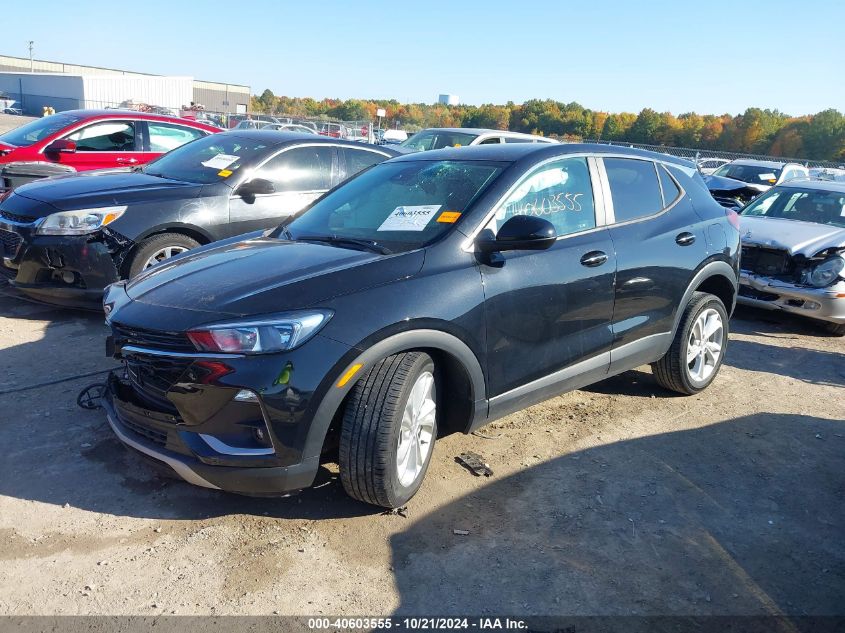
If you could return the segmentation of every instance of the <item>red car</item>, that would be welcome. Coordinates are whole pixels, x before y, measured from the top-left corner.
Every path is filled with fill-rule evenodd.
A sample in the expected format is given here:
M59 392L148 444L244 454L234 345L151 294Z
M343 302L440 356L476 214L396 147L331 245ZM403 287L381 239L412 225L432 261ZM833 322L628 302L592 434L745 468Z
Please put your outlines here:
M96 169L133 166L143 164L185 143L222 130L196 121L174 117L130 111L108 110L72 110L34 120L0 136L0 193L39 178Z

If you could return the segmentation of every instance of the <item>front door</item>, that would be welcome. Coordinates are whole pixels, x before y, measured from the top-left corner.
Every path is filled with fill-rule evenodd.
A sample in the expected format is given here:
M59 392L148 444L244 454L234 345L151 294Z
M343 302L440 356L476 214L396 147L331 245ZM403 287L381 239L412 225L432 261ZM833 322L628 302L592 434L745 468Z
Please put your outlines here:
M254 172L251 178L262 178L274 183L275 193L244 197L235 194L230 201L230 226L231 236L276 226L286 218L303 209L333 186L337 171L337 152L335 147L323 144L316 145L298 146L285 150L271 158Z
M559 237L551 249L540 251L512 251L494 255L491 260L480 264L485 294L485 312L488 366L488 394L491 398L491 415L501 415L547 397L575 382L586 384L602 376L608 369L616 255L607 229L597 225L596 206L588 159L583 156L556 160L532 170L503 202L485 229L496 233L510 216L523 214L544 217L553 224Z
M93 123L77 130L64 138L76 142L76 152L64 152L56 156L47 156L47 158L81 171L96 169L120 167L131 167L145 162L149 159L143 151L141 132L138 121L110 119Z

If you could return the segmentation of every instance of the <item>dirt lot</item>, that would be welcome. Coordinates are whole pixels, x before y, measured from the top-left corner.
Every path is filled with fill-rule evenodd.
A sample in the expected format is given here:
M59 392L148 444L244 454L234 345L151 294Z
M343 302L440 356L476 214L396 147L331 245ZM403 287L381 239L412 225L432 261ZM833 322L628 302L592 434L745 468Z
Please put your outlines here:
M438 442L426 483L402 518L347 499L332 467L324 469L317 488L290 499L248 499L161 479L112 437L101 412L76 408L76 393L97 377L71 378L110 367L103 354L104 324L99 316L62 311L16 299L0 289L0 614L348 614L431 613L588 614L843 614L845 589L845 458L845 340L827 337L801 321L741 310L734 320L726 367L715 384L698 397L676 397L655 386L647 367L552 400L483 428L483 436L450 436ZM467 448L484 454L495 473L491 479L476 478L456 464L453 457Z

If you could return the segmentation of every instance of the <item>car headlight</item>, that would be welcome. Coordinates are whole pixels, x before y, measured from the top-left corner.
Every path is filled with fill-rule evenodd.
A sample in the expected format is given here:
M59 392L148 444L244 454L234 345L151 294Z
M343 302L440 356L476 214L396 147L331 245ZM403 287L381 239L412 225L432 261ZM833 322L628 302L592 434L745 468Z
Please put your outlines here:
M845 267L845 259L838 256L834 256L822 262L811 270L808 278L809 284L819 288L829 286L837 280Z
M309 340L331 318L332 312L325 310L295 312L259 320L221 323L198 328L187 332L187 336L199 351L250 354L257 354L291 350Z
M127 206L116 206L94 209L90 209L58 212L47 216L37 229L37 234L48 235L80 235L93 232L109 224L119 218L126 210Z

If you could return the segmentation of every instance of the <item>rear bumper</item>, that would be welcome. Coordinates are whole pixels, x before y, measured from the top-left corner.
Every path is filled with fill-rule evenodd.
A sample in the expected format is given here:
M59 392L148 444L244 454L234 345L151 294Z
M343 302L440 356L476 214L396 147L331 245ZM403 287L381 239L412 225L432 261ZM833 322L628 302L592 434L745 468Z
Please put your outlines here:
M209 465L193 457L170 450L143 436L128 426L115 403L116 396L110 382L106 396L102 401L109 424L119 440L125 445L156 461L160 465L170 469L180 478L189 483L202 487L252 496L284 496L310 486L313 482L319 467L319 457L310 458L293 465L269 467L240 467Z
M740 288L737 300L739 304L770 310L783 311L811 318L840 324L845 322L845 282L840 282L831 287L819 288L801 287L746 271L742 271L740 278Z

